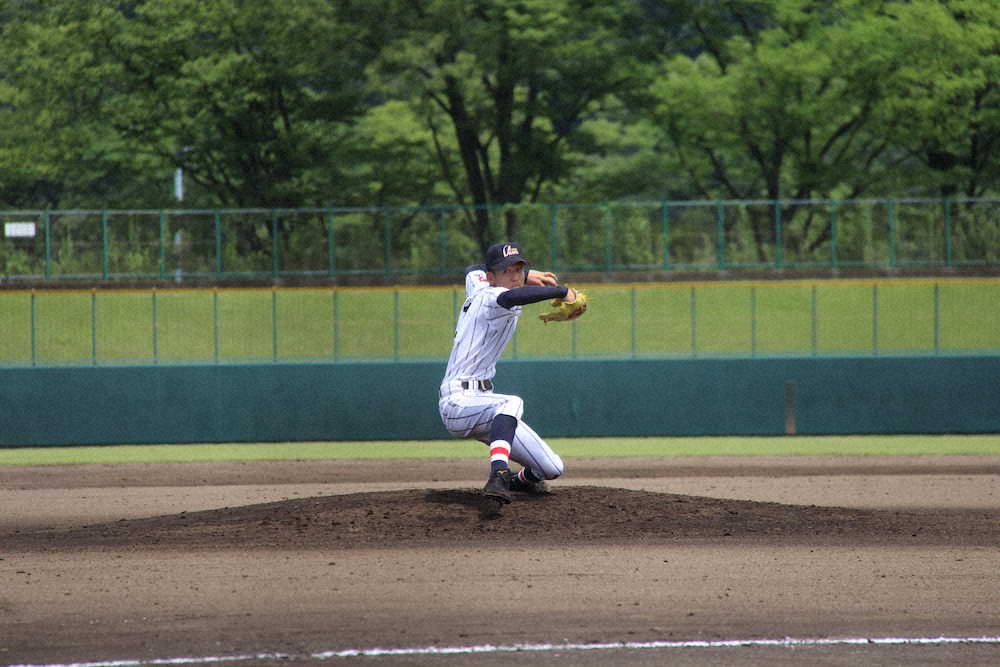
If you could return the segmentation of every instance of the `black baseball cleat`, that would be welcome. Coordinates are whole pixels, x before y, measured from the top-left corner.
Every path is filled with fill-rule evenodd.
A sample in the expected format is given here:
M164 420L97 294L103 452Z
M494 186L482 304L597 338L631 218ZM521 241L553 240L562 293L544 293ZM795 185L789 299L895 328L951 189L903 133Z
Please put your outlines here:
M522 480L519 475L512 475L509 487L511 492L518 492L539 495L547 495L551 493L550 489L544 480L536 482L526 481Z
M509 469L503 469L492 473L483 490L484 495L505 504L509 504L511 500L510 490L511 474Z

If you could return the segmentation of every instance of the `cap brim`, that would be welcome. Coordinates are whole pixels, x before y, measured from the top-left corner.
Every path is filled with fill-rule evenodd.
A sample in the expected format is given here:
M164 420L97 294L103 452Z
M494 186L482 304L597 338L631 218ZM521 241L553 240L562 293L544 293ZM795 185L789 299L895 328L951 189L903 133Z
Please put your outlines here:
M506 257L496 263L492 267L488 267L488 270L493 272L504 269L513 264L518 263L524 263L527 267L531 263L522 255L511 255L513 256Z

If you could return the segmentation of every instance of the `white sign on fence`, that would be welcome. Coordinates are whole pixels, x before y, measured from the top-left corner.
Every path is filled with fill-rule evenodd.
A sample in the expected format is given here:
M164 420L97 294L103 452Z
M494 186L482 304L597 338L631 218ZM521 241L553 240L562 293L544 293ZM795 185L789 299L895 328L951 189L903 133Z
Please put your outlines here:
M35 237L36 233L36 224L33 222L9 222L4 224L4 233L5 237Z

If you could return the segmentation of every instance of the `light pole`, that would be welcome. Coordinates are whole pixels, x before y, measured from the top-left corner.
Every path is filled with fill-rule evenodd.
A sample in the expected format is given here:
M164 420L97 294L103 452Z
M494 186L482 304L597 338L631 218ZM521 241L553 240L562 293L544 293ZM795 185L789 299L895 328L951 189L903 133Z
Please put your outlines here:
M184 200L184 171L183 166L179 166L175 169L174 178L174 196L179 203ZM180 165L185 154L193 150L192 146L185 146L176 153L176 162Z

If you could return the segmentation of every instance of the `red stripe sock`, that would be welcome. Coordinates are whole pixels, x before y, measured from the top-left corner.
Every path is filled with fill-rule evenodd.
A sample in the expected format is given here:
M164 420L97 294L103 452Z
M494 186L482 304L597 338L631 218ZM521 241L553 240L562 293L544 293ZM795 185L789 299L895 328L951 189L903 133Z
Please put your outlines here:
M510 443L500 440L490 443L490 453L491 469L493 472L509 468Z

